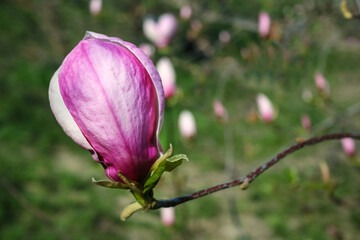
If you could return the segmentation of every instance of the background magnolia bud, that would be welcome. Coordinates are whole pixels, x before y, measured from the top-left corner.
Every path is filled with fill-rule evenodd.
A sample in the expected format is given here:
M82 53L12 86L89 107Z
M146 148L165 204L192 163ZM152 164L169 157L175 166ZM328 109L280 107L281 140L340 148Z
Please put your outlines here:
M221 120L222 122L226 123L228 120L228 115L227 111L221 102L217 100L216 99L213 103L213 108L215 116Z
M329 95L330 93L330 87L327 81L324 76L320 73L316 73L314 79L315 77L315 84L318 90L319 90L325 94Z
M351 138L344 138L342 139L341 140L341 144L344 151L349 157L353 157L355 154L355 148L356 150L355 141Z
M153 45L145 43L143 43L139 45L139 48L149 57L151 57L153 55L155 50Z
M182 137L186 139L190 139L194 137L195 137L196 133L197 132L195 119L193 115L190 111L186 110L183 110L180 114L179 119L179 123L178 121L179 126L179 130Z
M303 114L301 118L301 122L302 126L305 130L310 130L311 126L311 120L309 116L305 114Z
M102 0L90 0L89 7L90 13L93 15L99 15L102 9Z
M261 94L258 94L256 101L257 101L257 105L260 117L264 122L270 122L274 120L275 118L275 112L273 106L271 102L264 94L260 93Z
M264 38L268 36L270 34L271 20L270 16L265 12L260 12L258 22L258 31L260 36Z
M171 207L167 208L161 208L160 210L161 220L164 226L170 226L174 225L175 221L175 211L174 207Z
M174 68L169 58L165 57L162 57L158 62L156 66L157 69L160 75L162 81L165 97L166 99L170 98L175 94L176 90L176 76Z
M57 120L67 134L77 143L91 152L94 160L102 164L108 177L115 181L121 181L118 175L118 170L129 179L141 183L148 174L151 167L161 154L161 148L158 135L163 121L164 97L160 76L152 62L142 51L132 44L118 38L110 37L100 34L88 32L85 37L66 57L59 69L50 81L49 96L51 108Z
M228 43L230 41L231 37L230 33L229 32L224 30L225 31L221 31L219 34L219 40L223 43Z
M150 18L146 18L144 21L143 26L143 30L146 37L151 41L158 47L162 48L168 46L168 45L175 34L177 29L177 20L174 15L170 14L171 13L167 13L160 16L157 22Z
M190 6L189 5L185 5L181 7L180 12L180 17L185 20L186 20L190 19L192 14L192 10Z

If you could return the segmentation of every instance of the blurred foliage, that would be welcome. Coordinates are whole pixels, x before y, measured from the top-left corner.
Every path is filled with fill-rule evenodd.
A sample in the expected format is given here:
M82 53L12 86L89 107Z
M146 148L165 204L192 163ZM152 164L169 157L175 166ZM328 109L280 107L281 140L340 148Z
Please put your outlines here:
M90 16L87 0L68 1L52 0L2 0L0 6L0 239L253 239L356 239L360 232L360 181L358 157L349 160L341 150L339 142L326 143L311 147L291 156L263 175L245 192L234 188L176 207L176 224L172 227L162 227L158 211L137 214L127 222L120 222L119 211L133 199L126 191L99 188L91 183L91 177L98 179L105 178L102 167L93 162L89 154L78 147L65 135L53 116L49 107L47 91L51 77L67 54L82 38L86 30L120 37L137 45L147 41L142 32L142 21L147 16L158 16L166 11L177 15L185 1L144 0L128 1L104 0L102 12L99 16ZM245 1L226 0L188 1L194 11L190 21L180 20L177 34L168 48L158 50L153 58L155 63L161 56L168 55L175 67L180 95L175 103L168 103L161 139L163 146L173 142L175 153L186 153L191 160L171 175L167 174L157 188L156 197L169 198L228 180L231 176L224 170L226 154L233 156L233 171L236 176L244 174L291 143L298 137L306 137L338 131L359 131L360 125L359 87L360 37L359 20L344 20L339 9L340 1L320 0L291 1L287 0ZM255 109L255 97L260 92L265 93L272 101L278 112L276 120L267 125L251 115ZM182 109L189 109L194 113L198 127L198 136L191 141L182 140L177 129L177 117ZM267 11L272 19L273 36L269 39L261 39L257 32L257 19L260 11ZM225 127L217 122L212 109L212 102L215 98L221 100L229 112L230 123ZM323 73L332 88L330 98L322 98L314 85L314 74L318 71ZM300 117L305 113L310 116L313 126L310 133L301 128ZM331 181L324 181L318 164L324 160L330 169ZM232 35L229 43L222 43L217 36L224 29ZM224 130L230 128L233 148L224 142ZM191 32L191 24L199 20L203 27L198 33ZM301 100L304 90L312 91L313 99L308 102ZM350 11L357 12L355 1L347 1Z

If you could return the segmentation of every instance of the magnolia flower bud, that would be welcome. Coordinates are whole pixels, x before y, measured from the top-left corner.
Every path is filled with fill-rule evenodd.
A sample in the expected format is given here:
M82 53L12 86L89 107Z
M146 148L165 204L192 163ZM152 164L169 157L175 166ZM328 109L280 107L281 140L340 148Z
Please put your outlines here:
M272 104L270 101L264 94L260 93L257 97L257 105L260 117L264 122L272 122L275 118L275 112Z
M161 208L160 211L161 218L163 225L167 226L171 226L174 225L175 221L175 211L174 207L169 207L167 208Z
M324 183L329 183L331 179L330 169L329 169L328 165L325 161L321 161L319 165L322 178Z
M306 130L310 130L311 126L311 120L309 116L304 114L305 115L302 115L301 119L302 127Z
M70 52L52 78L50 84L49 92L50 106L57 120L68 136L72 138L77 144L91 152L93 159L103 166L106 174L111 180L120 182L118 171L131 181L142 182L148 174L151 167L161 154L161 148L158 135L162 125L164 104L164 95L160 77L155 67L149 58L138 48L132 44L117 38L91 32L87 32L84 39Z
M99 14L100 14L100 13L102 9L102 0L90 0L89 7L90 13L95 16Z
M349 157L353 157L355 154L355 141L351 138L344 138L342 139L341 140L341 144L344 151Z
M192 10L190 6L189 5L185 5L181 7L180 12L180 17L185 20L186 20L190 19L192 14Z
M186 139L190 139L194 137L195 137L196 133L197 132L195 119L193 115L190 111L186 110L184 110L180 113L179 120L179 128L181 136Z
M165 97L166 99L170 98L175 94L176 90L176 77L174 68L170 60L166 57L162 57L158 62L156 66L157 69L160 75L162 81Z
M230 41L231 37L230 33L229 32L224 30L225 31L221 31L219 34L219 40L223 43L228 43Z
M308 103L312 101L313 100L313 96L312 92L308 89L305 89L302 93L302 98L304 102Z
M158 47L162 48L168 46L168 45L175 34L177 29L177 20L174 15L168 13L160 16L157 22L150 18L145 19L143 25L143 30L146 37L151 41Z
M271 20L270 16L265 12L260 12L258 22L258 31L260 36L264 38L268 36L270 34Z
M151 57L154 53L155 50L153 45L145 43L141 44L140 43L139 48L149 57Z
M198 32L202 30L203 26L203 25L199 20L195 20L191 22L191 29L196 32Z
M320 73L316 73L314 79L315 77L315 84L318 90L327 95L331 94L330 93L330 87L327 81L324 76Z
M221 102L217 100L216 99L213 103L213 108L215 116L222 122L225 123L228 121L228 113L227 111Z

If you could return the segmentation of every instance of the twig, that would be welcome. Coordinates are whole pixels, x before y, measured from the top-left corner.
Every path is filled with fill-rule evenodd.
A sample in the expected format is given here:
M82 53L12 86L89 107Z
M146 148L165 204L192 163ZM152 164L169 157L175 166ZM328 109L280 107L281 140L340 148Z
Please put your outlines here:
M248 174L246 176L208 188L183 196L171 199L165 200L157 200L153 207L150 209L156 209L164 207L172 207L186 202L192 200L205 196L209 194L232 187L240 185L241 189L246 189L250 183L256 179L259 175L269 168L277 163L288 155L306 146L313 145L325 141L345 138L349 137L360 141L360 134L344 133L335 133L333 134L325 135L318 137L314 137L296 144L279 153L274 157Z

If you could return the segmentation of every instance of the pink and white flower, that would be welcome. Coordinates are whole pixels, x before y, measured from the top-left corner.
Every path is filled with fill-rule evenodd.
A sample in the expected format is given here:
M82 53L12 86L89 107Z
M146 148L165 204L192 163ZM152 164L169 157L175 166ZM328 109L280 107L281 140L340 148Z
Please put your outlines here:
M261 94L258 94L256 101L257 101L257 105L260 117L264 122L272 122L275 118L275 112L272 104L270 100L264 94L260 93Z
M162 48L168 46L171 40L175 34L177 30L177 20L174 15L170 14L171 13L167 13L160 16L157 22L154 19L150 18L146 18L144 21L143 26L143 30L146 37L151 41L158 47Z
M323 75L321 73L317 72L315 75L315 84L318 90L327 95L331 94L330 93L330 87L327 81Z
M55 73L50 82L49 92L50 106L57 120L66 133L70 137L80 146L90 151L94 160L98 162L104 167L106 175L113 181L121 181L118 175L118 170L129 179L138 182L142 182L148 174L152 165L160 156L162 151L159 142L159 132L163 123L164 94L159 74L150 59L136 46L121 39L91 32L87 32L84 38L67 56L60 67Z
M169 58L166 57L162 57L158 62L156 66L157 69L160 75L162 81L165 97L166 99L171 98L176 92L176 76L174 68Z
M219 35L219 40L223 43L228 43L230 41L231 37L230 33L228 31L224 30L220 32Z
M219 100L215 100L213 103L213 108L215 116L219 119L220 119L220 121L225 123L228 122L228 113L224 106L223 105Z
M270 32L271 23L271 19L268 13L264 12L260 12L258 22L258 31L260 36L264 38L269 36Z
M149 57L150 57L154 54L155 50L153 45L147 43L143 43L139 45L139 48Z
M167 208L161 208L160 211L161 218L163 225L167 226L171 226L174 225L175 221L175 211L174 207L169 207Z
M100 13L102 9L102 0L90 0L89 6L89 10L91 14L95 16L100 14Z
M193 115L190 111L186 110L183 110L180 114L179 119L179 123L178 121L179 126L179 130L182 137L186 139L189 139L194 138L197 132L196 123L195 119Z
M301 118L301 123L303 128L308 131L309 130L311 129L311 121L310 117L306 114L303 114Z
M355 154L355 148L356 150L355 141L351 138L344 138L342 139L341 140L341 144L344 151L349 157L353 157Z
M180 12L180 17L185 20L189 20L190 19L192 14L192 10L190 6L189 5L185 5L181 7Z

